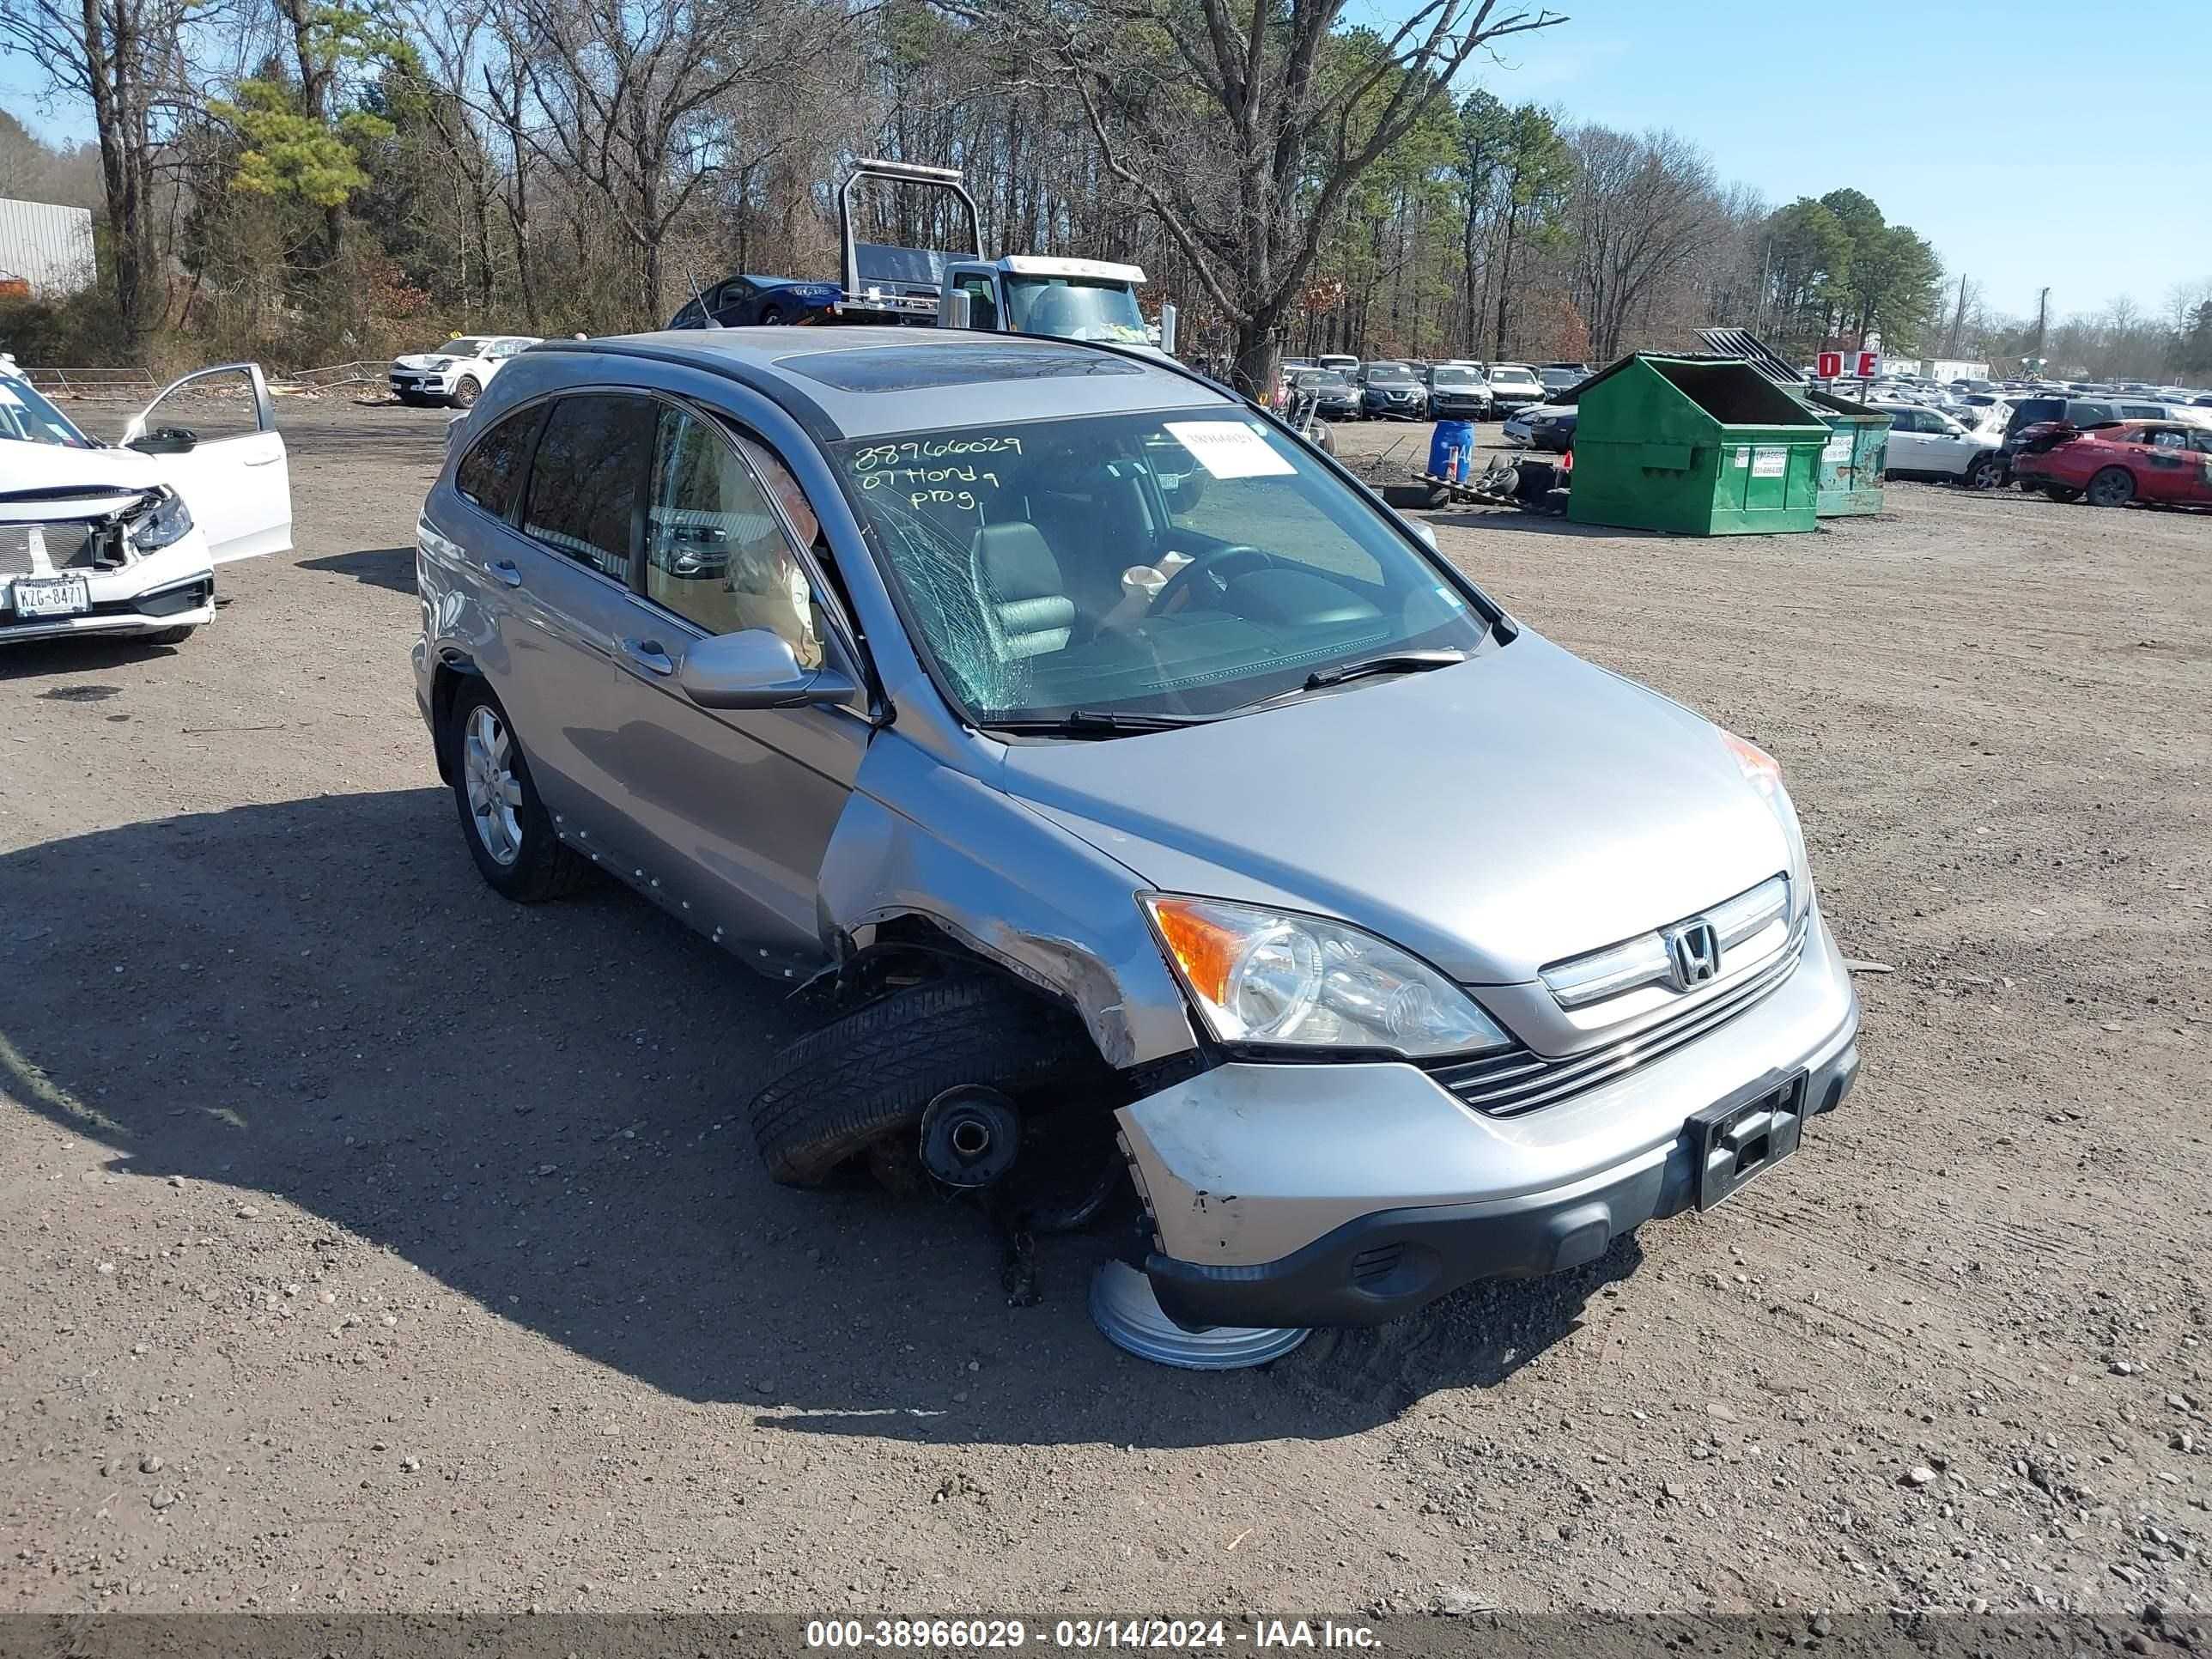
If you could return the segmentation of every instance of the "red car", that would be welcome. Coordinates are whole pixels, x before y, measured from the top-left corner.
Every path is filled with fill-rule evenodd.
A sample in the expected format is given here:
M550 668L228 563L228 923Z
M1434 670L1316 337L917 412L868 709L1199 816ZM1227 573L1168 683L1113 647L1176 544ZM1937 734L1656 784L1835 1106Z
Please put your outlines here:
M2012 462L2012 476L2025 487L2040 487L2053 501L2068 501L2086 498L2094 507L2119 507L2134 501L2212 508L2212 430L2174 422L2128 421L2077 429L2060 422L2024 432Z

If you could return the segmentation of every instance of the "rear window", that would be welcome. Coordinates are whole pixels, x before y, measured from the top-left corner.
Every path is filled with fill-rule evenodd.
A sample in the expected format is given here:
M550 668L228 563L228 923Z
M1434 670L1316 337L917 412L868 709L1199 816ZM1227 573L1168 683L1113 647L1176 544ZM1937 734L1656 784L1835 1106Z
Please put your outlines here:
M465 499L502 520L508 516L531 453L532 444L544 411L542 404L514 413L496 423L470 449L455 474L455 488Z
M616 394L594 394L562 398L553 405L532 466L525 528L531 536L581 563L626 583L629 576L636 511L654 437L653 406L641 398Z

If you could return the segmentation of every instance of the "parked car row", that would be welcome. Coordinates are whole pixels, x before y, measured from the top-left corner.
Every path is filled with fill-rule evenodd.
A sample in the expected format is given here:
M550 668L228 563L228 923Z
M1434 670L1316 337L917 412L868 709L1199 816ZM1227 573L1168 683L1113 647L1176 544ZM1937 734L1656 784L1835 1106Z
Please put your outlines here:
M1586 364L1559 362L1536 367L1528 364L1452 360L1432 362L1395 359L1367 361L1340 354L1325 354L1315 359L1289 358L1284 362L1285 379L1334 374L1350 389L1340 418L1420 420L1490 418L1543 403L1551 394L1578 384L1590 373Z

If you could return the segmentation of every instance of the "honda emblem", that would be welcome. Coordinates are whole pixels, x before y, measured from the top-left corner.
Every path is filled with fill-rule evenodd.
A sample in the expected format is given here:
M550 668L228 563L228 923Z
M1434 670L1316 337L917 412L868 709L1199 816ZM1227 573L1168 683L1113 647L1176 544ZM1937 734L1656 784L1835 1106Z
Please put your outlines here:
M1684 992L1715 979L1720 971L1721 947L1717 934L1711 922L1701 918L1690 920L1667 929L1663 936L1674 988Z

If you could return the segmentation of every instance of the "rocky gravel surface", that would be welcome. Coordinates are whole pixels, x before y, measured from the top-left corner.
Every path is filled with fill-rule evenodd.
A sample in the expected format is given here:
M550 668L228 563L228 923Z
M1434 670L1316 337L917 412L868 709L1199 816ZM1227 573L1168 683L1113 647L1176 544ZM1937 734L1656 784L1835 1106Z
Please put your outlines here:
M1097 1239L1049 1243L1037 1307L1007 1307L992 1235L958 1206L774 1188L730 1119L743 1077L801 1018L775 990L621 893L521 910L490 895L471 866L412 702L412 519L439 456L442 416L326 399L287 404L298 551L226 570L227 609L184 647L15 647L0 673L0 1609L757 1609L799 1613L1328 1610L1376 1616L1510 1608L2075 1611L2124 1615L2150 1652L2203 1625L2212 1503L2206 1107L2212 990L2212 518L1895 486L1887 514L1807 536L1706 543L1613 535L1486 511L1433 514L1444 548L1533 626L1733 726L1783 758L1838 936L1864 971L1863 1082L1792 1160L1719 1211L1657 1225L1580 1273L1473 1290L1383 1330L1321 1336L1266 1371L1213 1377L1153 1370L1106 1346L1082 1310ZM1352 427L1348 450L1407 435Z

